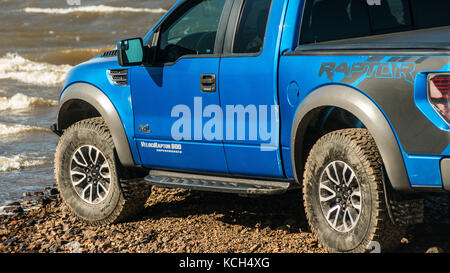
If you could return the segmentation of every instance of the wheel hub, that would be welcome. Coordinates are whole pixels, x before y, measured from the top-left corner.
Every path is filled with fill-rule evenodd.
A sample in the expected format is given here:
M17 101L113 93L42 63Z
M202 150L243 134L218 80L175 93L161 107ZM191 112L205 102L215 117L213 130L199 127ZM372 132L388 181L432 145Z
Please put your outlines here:
M354 229L358 222L361 214L362 198L360 184L354 171L348 164L342 161L334 161L327 165L322 173L320 178L319 195L322 212L328 223L332 228L339 232L345 233Z
M70 173L72 185L80 198L89 204L97 204L105 200L109 193L111 180L111 171L110 166L106 158L100 150L94 146L90 145L86 145L77 149L72 156L70 167Z

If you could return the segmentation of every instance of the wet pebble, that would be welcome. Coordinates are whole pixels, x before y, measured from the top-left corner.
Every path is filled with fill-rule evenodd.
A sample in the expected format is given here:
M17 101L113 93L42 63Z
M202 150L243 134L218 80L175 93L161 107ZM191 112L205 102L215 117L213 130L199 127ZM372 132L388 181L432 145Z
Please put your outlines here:
M20 205L20 204L19 202L19 206L5 206L3 209L4 212L9 213L22 213L24 210L23 209Z
M433 247L429 249L425 252L428 253L444 253L444 250L441 248L437 247Z
M44 189L44 193L47 195L52 196L56 195L60 192L55 188L52 188L48 187Z

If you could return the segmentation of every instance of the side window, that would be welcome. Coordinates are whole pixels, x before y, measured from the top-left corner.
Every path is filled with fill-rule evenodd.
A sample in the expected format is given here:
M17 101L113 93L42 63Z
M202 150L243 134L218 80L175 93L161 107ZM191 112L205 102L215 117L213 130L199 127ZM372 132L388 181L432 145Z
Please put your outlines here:
M369 5L367 0L307 0L302 25L301 41L303 44L324 42L342 39L362 37L380 34L396 32L409 29L412 27L411 11L409 5L409 0L380 0L380 4Z
M391 30L408 27L411 26L411 13L409 9L409 5L408 0L385 0L381 5L377 6L377 5L369 7L369 14L371 19L371 23L373 32L385 32Z
M162 54L159 54L161 63L173 62L185 55L213 54L215 45L216 36L222 13L226 0L195 0L188 1L176 10L162 25L160 31L159 49Z
M446 26L450 25L450 18L448 15L448 11L450 8L450 1L446 0L435 0L431 1L415 0L410 0L411 4L414 21L415 25L421 28L434 27L442 26Z
M242 9L236 34L233 47L233 53L257 53L262 51L264 42L271 4L273 0L245 0L243 9Z

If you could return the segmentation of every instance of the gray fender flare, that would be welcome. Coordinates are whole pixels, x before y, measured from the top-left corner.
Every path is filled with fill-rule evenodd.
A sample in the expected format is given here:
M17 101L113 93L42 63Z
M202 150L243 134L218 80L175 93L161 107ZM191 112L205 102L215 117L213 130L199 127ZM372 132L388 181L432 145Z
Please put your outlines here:
M98 111L105 121L111 133L113 140L120 162L127 167L133 167L135 164L129 144L126 133L119 115L116 110L116 109L110 100L101 90L94 86L86 83L75 83L66 88L60 99L58 111L57 122L58 129L61 129L62 120L60 120L61 112L65 105L66 104L73 100L80 100L89 104Z
M317 89L307 96L298 108L295 117L292 130L291 141L291 157L293 164L294 171L297 181L301 181L298 176L295 152L296 137L298 129L306 131L305 126L301 126L303 122L309 122L305 118L312 110L322 107L332 106L341 108L351 113L359 119L367 128L373 137L379 150L389 179L393 188L399 191L411 191L412 189L399 145L392 129L386 118L374 102L360 92L352 88L341 85L328 85ZM299 137L304 135L300 132Z

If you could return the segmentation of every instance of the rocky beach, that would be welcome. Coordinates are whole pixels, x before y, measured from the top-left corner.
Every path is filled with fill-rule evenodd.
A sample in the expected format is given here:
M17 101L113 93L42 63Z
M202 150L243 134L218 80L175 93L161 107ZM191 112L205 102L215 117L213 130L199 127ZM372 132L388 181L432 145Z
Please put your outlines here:
M233 195L158 188L154 187L143 212L131 222L101 227L91 227L78 222L63 205L56 189L47 187L43 192L23 193L29 200L19 203L12 203L4 209L7 214L0 215L0 253L321 253L326 252L313 237L306 222L299 191L293 191L281 196L250 198ZM435 253L450 252L450 200L449 196L429 195L425 201L425 223L410 227L396 252L405 253Z

